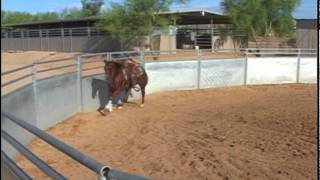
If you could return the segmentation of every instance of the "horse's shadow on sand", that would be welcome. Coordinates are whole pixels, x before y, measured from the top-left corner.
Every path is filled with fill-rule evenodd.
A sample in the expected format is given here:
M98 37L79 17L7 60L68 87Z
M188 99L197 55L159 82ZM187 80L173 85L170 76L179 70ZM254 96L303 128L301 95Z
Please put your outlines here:
M108 81L103 80L99 79L95 79L93 78L91 83L92 91L92 98L95 98L98 93L99 104L101 104L97 110L100 114L104 116L106 115L105 110L106 107L111 99L111 90L110 90ZM126 93L123 89L117 96L112 98L112 104L114 104L118 106L122 106L122 103L125 97L126 97ZM130 103L132 102L128 102L126 103Z

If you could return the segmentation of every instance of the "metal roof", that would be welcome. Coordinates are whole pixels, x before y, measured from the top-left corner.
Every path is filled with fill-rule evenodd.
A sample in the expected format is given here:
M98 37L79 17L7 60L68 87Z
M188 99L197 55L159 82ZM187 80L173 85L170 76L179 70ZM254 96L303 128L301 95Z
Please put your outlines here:
M218 15L223 16L223 14L216 12L204 9L182 9L178 10L180 9L177 9L173 10L165 11L158 13L161 14L176 14L189 13L200 12L200 13L202 12L214 15Z
M89 16L91 17L86 17L74 19L62 19L56 20L42 21L38 21L22 23L12 24L7 24L0 26L3 27L11 27L16 26L31 25L46 24L57 23L72 22L83 21L92 20L94 21L99 19L99 17L97 16Z
M302 18L304 19L294 19L297 21L317 21L319 19L314 18L310 19L306 19Z
M211 22L214 24L227 24L231 23L229 17L220 13L219 13L204 9L187 9L185 10L172 10L158 13L160 14L158 15L169 16L173 16L173 15L177 17L177 22L175 22L179 25L204 24L211 24Z
M226 16L219 13L208 10L202 9L192 9L188 10L173 10L157 13L162 16L173 17L171 16L177 17L177 19L176 23L179 25L198 24L209 24L213 21L213 24L225 24L229 23L229 18ZM3 25L0 27L24 27L42 25L56 24L67 23L77 22L94 21L94 22L100 19L100 17L98 16L89 16L91 17L86 17L74 19L68 19L54 20L46 21L28 22L24 23L10 24Z

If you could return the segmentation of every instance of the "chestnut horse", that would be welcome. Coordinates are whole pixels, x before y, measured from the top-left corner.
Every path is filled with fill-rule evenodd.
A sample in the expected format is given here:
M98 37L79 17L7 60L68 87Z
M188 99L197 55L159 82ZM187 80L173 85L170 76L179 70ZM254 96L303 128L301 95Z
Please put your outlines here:
M106 77L109 82L111 91L111 96L114 97L119 93L124 90L126 91L126 97L123 102L126 102L130 93L132 88L136 91L138 91L135 85L139 85L141 92L142 98L141 107L143 107L144 103L145 92L145 88L148 82L148 77L146 72L143 67L138 64L131 61L133 59L129 59L125 61L104 61L105 63L104 69L106 74Z

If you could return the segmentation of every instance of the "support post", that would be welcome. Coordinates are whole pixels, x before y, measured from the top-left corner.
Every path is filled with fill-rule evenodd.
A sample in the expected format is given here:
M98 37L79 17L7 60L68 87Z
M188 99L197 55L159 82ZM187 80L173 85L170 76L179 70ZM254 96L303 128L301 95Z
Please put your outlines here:
M37 78L36 76L37 72L37 68L35 64L33 64L32 69L32 81L33 93L34 97L35 111L36 122L38 125L39 119L40 121L39 116L38 109L40 108L39 105L38 97L37 86Z
M99 175L97 179L98 180L109 180L104 176Z
M47 44L47 48L48 52L50 50L49 43L50 45L49 38L49 30L47 28L46 33Z
M64 29L63 28L59 29L61 30L61 35L62 47L62 51L65 51L65 47L64 34Z
M210 36L211 42L211 52L214 52L214 48L213 37L213 20L212 18L210 22L211 34L211 38Z
M245 54L244 69L244 85L247 85L247 78L248 64L248 49L245 50Z
M9 34L8 36L9 32L5 32L5 46L4 50L9 50L9 36L8 38Z
M140 51L140 62L143 67L144 69L145 67L145 55L143 51Z
M28 36L27 34L28 38L27 36L27 43L28 41L27 48L28 46L27 50L31 50L30 45L30 31L28 30L27 32Z
M72 29L69 29L70 45L70 51L71 53L73 51L73 47L72 38L73 40L72 35Z
M42 30L40 28L39 32L40 42L40 50L43 51L42 38Z
M297 65L296 76L296 83L299 83L300 81L300 70L301 56L301 49L298 49Z
M14 50L13 46L14 48L13 43L13 33L11 31L10 35L11 33L10 40L10 49L8 50Z
M23 41L24 37L23 39L24 36L23 35L23 31L20 31L20 35L22 37L20 37L22 43ZM22 44L21 42L22 47L21 50L24 50L23 43Z
M168 37L169 47L169 53L171 56L172 52L172 44L171 46L172 42L172 41L170 33L169 33Z
M91 35L90 28L91 27L87 26L87 32L88 42L87 40L88 44L88 47L91 47ZM89 53L90 52L93 50L88 48L89 49Z
M81 56L77 56L76 58L77 64L77 81L78 97L78 111L81 112L83 111L83 101L82 84L82 74L81 70L82 72L81 63Z
M199 49L197 49L197 86L198 90L200 88L201 74L201 50Z

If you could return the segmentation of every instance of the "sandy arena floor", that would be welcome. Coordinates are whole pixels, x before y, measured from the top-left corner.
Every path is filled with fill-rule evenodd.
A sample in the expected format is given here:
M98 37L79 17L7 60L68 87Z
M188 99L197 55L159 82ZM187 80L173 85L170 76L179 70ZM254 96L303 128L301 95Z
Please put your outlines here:
M31 64L36 61L45 60L57 59L61 58L72 57L77 54L80 54L76 52L64 52L44 51L22 51L20 52L1 52L1 71L6 71L20 67L26 65Z
M228 88L169 92L150 95L146 96L146 106L142 109L136 104L128 104L121 110L117 110L104 117L95 112L78 114L48 130L48 133L56 137L112 167L153 178L166 180L187 179L197 179L201 180L210 179L294 179L298 180L309 179L316 179L317 169L317 122L316 85L294 85L232 87ZM29 146L31 150L56 169L70 179L96 179L95 174L85 168L40 140L34 140ZM38 179L46 179L44 175L24 158L18 157L17 163Z

